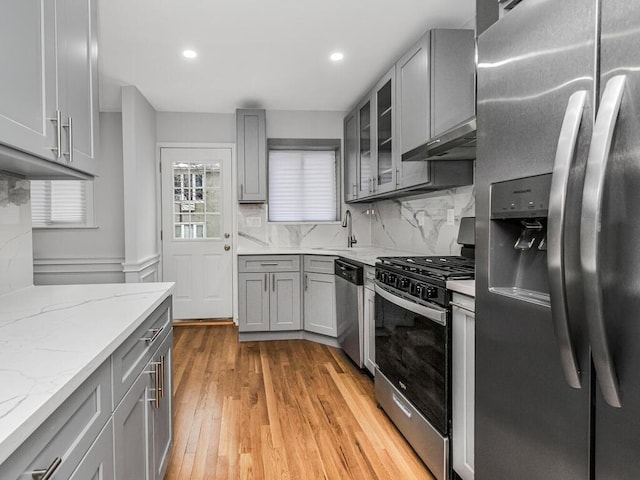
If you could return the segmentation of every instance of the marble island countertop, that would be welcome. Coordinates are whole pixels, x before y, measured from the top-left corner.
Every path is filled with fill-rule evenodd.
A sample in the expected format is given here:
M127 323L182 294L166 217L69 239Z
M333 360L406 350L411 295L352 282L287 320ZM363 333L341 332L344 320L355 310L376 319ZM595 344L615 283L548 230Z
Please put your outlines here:
M237 255L271 255L282 254L299 255L303 254L312 255L324 255L337 256L349 259L371 266L375 266L377 258L387 256L402 256L419 255L423 256L426 254L413 251L399 250L386 247L368 246L356 246L350 248L344 247L243 247L239 247L237 251Z
M88 378L173 290L173 283L141 283L137 284L117 284L28 287L0 296L0 420L0 464L4 462L12 452Z

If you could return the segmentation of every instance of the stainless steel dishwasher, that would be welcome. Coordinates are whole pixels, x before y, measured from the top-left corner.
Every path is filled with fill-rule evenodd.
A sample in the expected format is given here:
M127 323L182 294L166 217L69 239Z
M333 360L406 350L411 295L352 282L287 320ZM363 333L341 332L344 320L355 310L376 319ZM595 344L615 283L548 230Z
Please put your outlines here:
M359 367L363 368L363 355L364 333L363 299L364 295L363 287L363 265L341 258L335 260L334 265L336 296L336 305L338 341L343 349Z

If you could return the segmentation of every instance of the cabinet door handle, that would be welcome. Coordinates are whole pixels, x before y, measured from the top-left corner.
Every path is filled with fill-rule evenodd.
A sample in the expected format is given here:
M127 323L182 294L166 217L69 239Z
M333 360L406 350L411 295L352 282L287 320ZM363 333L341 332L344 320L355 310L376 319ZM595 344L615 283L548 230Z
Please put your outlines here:
M51 149L56 155L56 159L59 160L63 156L62 151L62 126L61 111L57 109L55 113L55 118L52 118L50 121L56 124L56 146Z
M264 291L266 292L268 288L268 274L265 273L264 276Z
M358 196L357 195L357 185L358 184L354 183L352 188L353 196L354 197Z
M161 362L149 362L153 366L153 370L147 372L153 375L154 379L154 398L150 399L156 409L160 408L161 381L160 378Z
M272 291L275 292L275 274L272 274Z
M68 135L69 163L73 163L74 159L73 146L73 128L72 117L68 117Z
M308 276L309 275L305 274L305 280L304 287L305 291L308 290Z
M240 185L240 200L243 200L244 195L243 188L244 188L242 182Z
M160 366L160 397L164 399L165 393L165 355L161 355Z
M60 457L56 457L51 464L46 470L36 470L32 472L32 480L49 480L54 474L62 463L62 459Z

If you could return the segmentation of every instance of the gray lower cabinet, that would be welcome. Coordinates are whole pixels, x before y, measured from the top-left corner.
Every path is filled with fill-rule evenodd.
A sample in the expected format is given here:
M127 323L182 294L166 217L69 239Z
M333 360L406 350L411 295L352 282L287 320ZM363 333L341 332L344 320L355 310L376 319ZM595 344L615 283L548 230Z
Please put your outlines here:
M113 416L114 428L116 480L161 480L166 470L172 439L171 415L172 409L172 381L171 374L173 337L169 334L137 378L116 409Z
M452 434L452 446L453 468L462 480L474 480L474 416L475 374L475 299L455 292L452 299Z
M267 198L267 155L266 132L266 119L265 110L237 109L236 114L237 129L236 136L239 203L264 203Z
M271 274L271 284L269 300L270 306L270 331L300 330L302 326L301 323L301 281L299 272L281 272Z
M301 329L301 307L300 298L301 292L299 272L284 272L268 273L239 273L239 332L279 331L296 330Z
M257 332L301 330L302 322L300 263L300 257L296 255L270 255L268 256L240 256L238 260L239 302L238 316L240 332Z
M155 399L152 408L152 427L153 461L152 463L155 480L162 480L166 472L170 455L173 437L172 412L172 376L171 374L173 366L173 336L170 335L165 339L154 357L152 364L159 365L160 371L159 370L160 393L157 408L155 405Z
M114 469L113 423L110 419L79 465L68 480L106 480L115 478Z
M337 337L335 287L335 274L317 273L309 272L305 271L304 278L304 330L333 337Z
M270 294L269 285L269 273L239 273L239 310L238 314L239 320L239 332L270 331L270 317L269 298Z
M150 443L151 437L151 410L155 392L152 386L151 377L148 373L144 372L139 375L131 388L124 397L114 413L115 472L117 480L152 480L151 460L152 455Z
M110 363L108 359L4 462L0 466L0 479L5 480L18 480L31 479L33 474L51 469L55 474L54 478L68 478L77 467L111 415L111 392Z
M0 466L0 480L28 480L40 478L49 469L52 479L92 480L162 480L166 471L172 440L172 357L173 339L171 327L171 300L169 296L82 385L75 390L53 414L5 461ZM125 372L138 372L132 380ZM118 393L124 384L126 388L122 395Z
M375 308L375 293L373 287L373 281L375 272L373 267L365 266L365 273L364 304L363 312L364 318L364 364L366 369L373 375L375 375L375 331L376 327Z

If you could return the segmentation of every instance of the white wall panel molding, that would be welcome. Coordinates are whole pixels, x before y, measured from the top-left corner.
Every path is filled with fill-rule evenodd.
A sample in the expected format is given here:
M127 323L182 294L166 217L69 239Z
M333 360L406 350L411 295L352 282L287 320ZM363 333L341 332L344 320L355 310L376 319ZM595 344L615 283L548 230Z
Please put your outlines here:
M122 263L122 270L125 275L125 281L128 283L140 283L155 282L159 280L159 266L161 257L160 253L156 253L137 262L126 262Z

